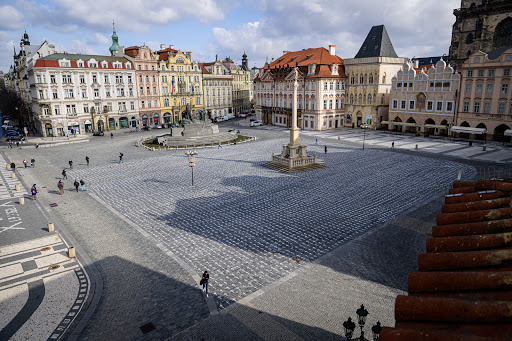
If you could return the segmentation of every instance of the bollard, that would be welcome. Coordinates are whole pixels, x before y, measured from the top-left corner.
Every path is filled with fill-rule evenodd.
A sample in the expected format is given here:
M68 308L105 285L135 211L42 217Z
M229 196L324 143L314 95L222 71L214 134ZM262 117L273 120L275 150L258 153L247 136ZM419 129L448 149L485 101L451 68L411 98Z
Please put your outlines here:
M16 178L16 176L14 172L11 173L11 178L14 179Z
M20 197L19 199L19 203L20 205L24 205L24 197Z
M418 144L416 144L415 149L418 149Z
M18 183L16 186L15 184L15 189L16 191L20 191L21 187Z
M71 258L76 258L75 252L75 248L73 247L69 247L68 250L68 257Z
M340 136L338 136L338 140L340 140Z
M52 223L48 223L48 232L54 232L54 224Z
M486 146L483 146L482 149L484 151L486 151Z
M11 168L10 164L6 164L6 167L9 171Z

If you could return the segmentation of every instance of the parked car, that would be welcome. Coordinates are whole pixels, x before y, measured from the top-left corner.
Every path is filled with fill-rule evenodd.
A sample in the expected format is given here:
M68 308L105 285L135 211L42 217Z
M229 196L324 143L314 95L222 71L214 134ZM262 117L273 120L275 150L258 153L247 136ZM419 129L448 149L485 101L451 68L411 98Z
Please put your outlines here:
M104 136L104 132L100 131L95 131L94 133L93 131L93 136Z
M19 132L15 131L9 131L5 133L4 136L19 136L20 134Z
M23 141L26 139L22 136L18 135L11 135L13 136L8 136L6 137L6 141Z
M258 126L262 126L263 124L262 122L256 121L252 121L250 125L252 127Z
M248 113L241 113L239 116L239 117L244 118L248 117Z

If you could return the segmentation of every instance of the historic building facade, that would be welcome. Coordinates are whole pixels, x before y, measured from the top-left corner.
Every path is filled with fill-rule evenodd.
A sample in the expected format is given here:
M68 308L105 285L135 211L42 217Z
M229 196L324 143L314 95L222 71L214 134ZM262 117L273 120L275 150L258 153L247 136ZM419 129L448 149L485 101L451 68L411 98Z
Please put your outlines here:
M135 70L132 63L128 59L119 57L73 54L53 54L37 60L28 77L31 85L32 109L35 119L35 128L45 136L61 136L69 134L82 134L86 132L112 130L127 126L131 117L138 117L137 95L135 87Z
M414 133L419 132L435 135L448 135L448 129L455 124L455 120L457 97L460 86L461 75L457 73L441 59L436 63L435 67L415 69L411 63L405 63L391 81L389 117L389 122L381 122L384 127L387 123L390 130L405 131Z
M160 93L160 100L161 114L164 118L170 115L171 119L170 123L177 124L181 119L181 115L188 103L191 110L204 109L203 99L202 78L202 72L198 62L192 61L192 52L183 52L170 47L161 46L161 49L154 54L158 56Z
M511 89L512 83L511 71L512 67L512 47L508 48L502 48L486 53L478 51L470 55L467 61L462 64L461 72L462 74L461 93L459 101L456 124L457 126L481 129L486 133L488 139L503 140L506 136L505 132L512 128L512 93ZM480 133L477 137L484 138Z
M407 58L403 58L397 57L384 25L373 26L355 58L344 60L345 72L348 76L346 95L347 99L344 126L351 127L360 127L363 123L375 130L382 127L381 121L387 121L388 117L389 95L391 88L391 79L407 61Z
M130 121L130 127L137 127L139 122L141 127L147 127L170 124L172 119L170 113L166 113L165 116L161 117L160 100L160 90L158 68L158 61L148 46L133 46L124 49L125 56L134 64L135 72L136 87L138 96L138 101L139 117L134 121Z
M490 51L502 47L512 45L512 2L509 0L461 0L461 8L453 10L456 19L452 29L452 39L450 49L450 61L454 66L456 70L460 69L464 61L473 53L477 51Z
M204 108L211 119L217 119L221 117L225 117L233 113L232 92L232 85L233 77L229 72L229 71L219 59L212 63L200 63L201 69L203 73Z
M298 119L299 128L310 130L323 130L340 128L344 123L345 103L345 87L346 77L343 66L343 60L335 54L335 46L331 45L328 50L324 48L313 48L295 52L285 51L283 55L260 70L254 80L254 88L255 108L257 119L266 124L291 127L292 93L292 81L286 78L294 68L298 68L299 74L299 94L297 99Z

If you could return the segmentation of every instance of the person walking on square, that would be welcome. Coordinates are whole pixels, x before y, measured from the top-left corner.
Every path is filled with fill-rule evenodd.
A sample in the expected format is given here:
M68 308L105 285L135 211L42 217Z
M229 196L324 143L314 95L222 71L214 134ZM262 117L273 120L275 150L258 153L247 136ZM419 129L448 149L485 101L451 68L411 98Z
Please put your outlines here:
M327 147L325 144L324 149L325 154L327 154Z
M315 144L318 144L318 140L317 138Z
M69 160L69 163L70 169L73 169L73 161L71 160Z
M26 159L24 159L23 162L25 168L27 168L28 163Z
M17 147L19 147L19 141L17 141L16 144Z
M88 167L89 165L89 158L87 155L85 158L87 165Z
M67 179L67 175L66 170L65 168L62 172L63 179Z
M394 145L395 145L394 141L392 141L392 147L390 148L394 149Z
M9 148L13 149L12 148L12 143L10 140L9 144Z
M110 135L112 139L113 137L113 133L111 131Z
M35 159L33 158L31 158L31 167L35 167Z
M81 188L82 186L82 191L85 191L85 182L82 178L80 181Z
M119 157L119 162L120 164L123 163L123 154L124 153L120 152Z
M64 193L64 184L61 179L58 183L59 195L63 195Z
M75 189L76 187L76 192L78 192L79 188L79 184L78 179L75 179L74 183Z
M37 192L36 184L33 184L32 189L31 187L32 200L36 200L36 196Z
M221 143L219 140L218 145L218 149L222 148Z
M203 290L205 291L207 298L208 296L208 286L209 276L208 271L205 271L202 276L201 285L202 283Z

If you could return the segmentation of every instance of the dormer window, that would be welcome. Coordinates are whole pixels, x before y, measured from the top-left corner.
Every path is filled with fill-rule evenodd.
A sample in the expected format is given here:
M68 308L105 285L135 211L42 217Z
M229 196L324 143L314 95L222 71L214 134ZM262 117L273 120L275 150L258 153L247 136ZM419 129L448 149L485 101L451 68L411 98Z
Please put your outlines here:
M97 68L97 63L93 62L89 62L88 65L89 67L93 68Z
M336 64L332 64L331 67L331 74L334 75L338 75L338 66Z
M84 67L84 65L83 61L78 61L77 63L78 67Z
M309 64L308 70L308 74L311 75L315 74L316 68L316 64L311 64L310 66Z
M108 63L107 62L103 62L102 64L102 68L108 68Z
M65 60L64 61L60 61L60 66L63 67L70 67L70 62Z

